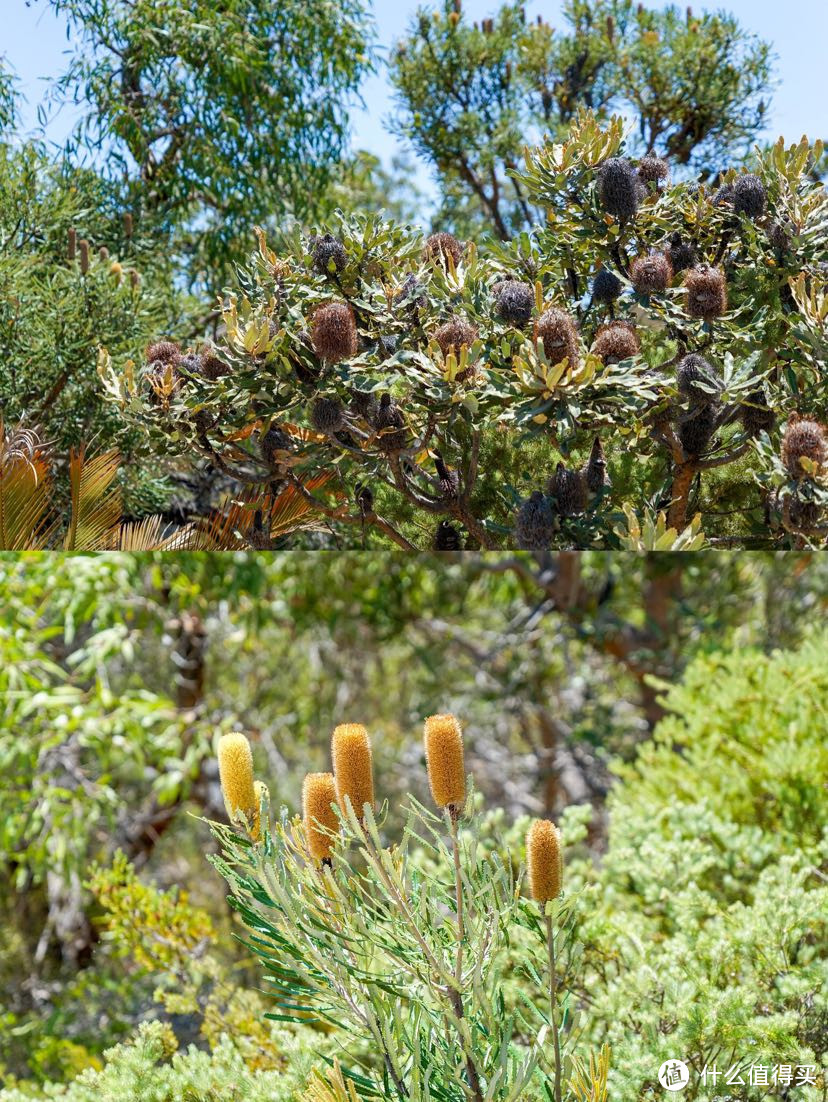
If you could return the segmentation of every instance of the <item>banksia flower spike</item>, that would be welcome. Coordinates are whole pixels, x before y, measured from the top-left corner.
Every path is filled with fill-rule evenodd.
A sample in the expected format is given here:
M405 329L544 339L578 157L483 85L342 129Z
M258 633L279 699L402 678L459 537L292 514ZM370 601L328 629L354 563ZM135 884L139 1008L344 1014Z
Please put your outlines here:
M533 820L526 837L526 857L529 886L531 898L542 904L557 898L561 893L563 872L560 836L559 831L550 820Z
M313 426L318 432L325 434L331 434L343 427L344 409L337 400L321 396L313 402L310 412L310 419Z
M697 265L698 257L695 249L691 243L684 241L679 233L674 233L667 248L666 253L670 261L675 274Z
M347 262L347 255L343 243L329 232L314 239L312 252L314 269L321 274L328 274L332 272L341 272Z
M609 304L615 301L621 294L623 290L623 285L621 281L614 273L602 268L595 275L592 286L592 296L595 301L602 304Z
M614 364L637 355L640 350L640 343L634 327L630 322L616 320L600 327L597 332L591 351L605 364Z
M221 737L218 746L218 758L221 787L228 816L231 822L238 823L240 814L244 816L249 828L256 824L258 805L254 784L252 752L247 738L239 732L234 732Z
M424 254L426 258L446 268L448 267L448 257L451 257L455 267L460 263L463 253L463 247L455 236L445 231L429 236L425 243Z
M643 185L631 161L622 157L613 157L604 162L598 170L598 195L603 208L610 214L622 221L633 218L637 211L642 197Z
M568 314L558 308L552 307L542 313L535 323L535 340L542 342L545 355L550 364L557 364L567 357L570 370L577 369L579 362L579 348L577 334L574 322Z
M646 295L665 292L673 277L673 269L669 259L664 253L656 253L651 255L639 257L633 261L630 274L634 288L639 294Z
M179 345L175 342L162 340L148 345L145 352L147 363L175 363L181 356Z
M337 802L337 790L334 775L328 772L308 773L304 778L302 794L304 822L310 855L316 860L329 861L335 844L335 836L339 829L339 820L333 805Z
M818 473L822 471L828 462L828 433L824 427L815 420L794 414L789 419L782 441L781 458L791 477L798 480L804 478L809 473L800 461L805 458L816 465Z
M351 804L358 820L363 819L365 803L373 807L374 797L372 754L370 740L365 727L359 724L346 724L335 727L332 738L332 756L337 798L342 811L347 812L347 799Z
M513 535L516 547L523 550L540 551L547 549L555 533L555 516L549 500L539 491L534 491L529 498L520 507L515 518Z
M269 805L270 798L268 789L264 782L257 780L254 783L254 788L255 804L252 823L250 829L250 836L254 841L258 841L261 833L261 813L263 809L266 811Z
M319 307L314 313L311 330L311 339L314 350L320 358L330 363L336 363L356 355L358 347L357 331L352 308L344 302L333 302Z
M424 742L429 784L435 804L442 809L448 808L452 816L456 818L465 800L465 782L464 753L461 726L454 715L433 715L424 721Z
M686 305L688 314L692 317L709 321L719 317L727 311L727 293L725 277L721 269L704 265L688 269L684 282L687 293Z
M479 335L477 327L460 318L453 318L436 330L434 337L440 348L443 355L447 356L452 353L459 358L463 344L470 348Z
M666 161L653 153L649 153L639 162L638 169L638 176L646 183L660 183L667 180L669 176L669 167Z
M86 275L89 270L89 243L87 239L83 239L78 242L78 244L80 259L80 268L81 274Z
M735 212L744 214L751 219L759 218L764 213L766 202L766 189L760 178L753 174L745 174L737 178L732 185L731 199Z
M535 303L535 296L534 289L531 284L510 278L499 282L494 285L493 290L498 315L504 322L519 328L525 327L530 321Z

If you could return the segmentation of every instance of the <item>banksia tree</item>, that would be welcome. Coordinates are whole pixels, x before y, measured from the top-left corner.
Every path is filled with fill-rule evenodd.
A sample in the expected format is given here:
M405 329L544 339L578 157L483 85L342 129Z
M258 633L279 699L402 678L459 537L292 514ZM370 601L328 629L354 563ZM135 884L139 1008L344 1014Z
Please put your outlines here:
M366 729L360 724L347 724L336 726L332 737L331 750L337 798L343 813L347 813L349 801L358 820L363 818L365 804L373 807L374 799L373 765L371 743Z
M811 173L822 152L818 142L757 152L751 174L728 169L714 188L698 181L663 184L664 165L627 155L620 118L603 125L583 112L572 121L566 141L529 150L516 184L541 215L534 230L510 239L462 243L446 233L425 236L375 217L341 217L276 254L263 238L223 309L224 328L208 348L224 368L207 371L204 347L182 348L177 357L115 366L102 355L100 377L120 416L136 421L180 459L197 453L224 475L270 491L279 480L291 486L332 530L339 545L432 546L437 531L462 530L469 549L618 546L618 513L646 513L656 501L668 527L684 531L690 511L701 513L701 539L768 548L783 545L786 536L763 516L787 417L804 408L820 423L828 417L824 311L828 197ZM560 462L567 471L582 472L596 435L602 438L606 465L624 470L598 498L562 517L545 499L544 484ZM718 385L706 395L702 383L687 390L684 367L690 357L703 357ZM258 443L274 427L291 438L273 463L263 456ZM362 510L352 491L357 482L373 487L373 510ZM457 477L449 487L433 465L436 452ZM312 491L309 481L327 475L326 490Z

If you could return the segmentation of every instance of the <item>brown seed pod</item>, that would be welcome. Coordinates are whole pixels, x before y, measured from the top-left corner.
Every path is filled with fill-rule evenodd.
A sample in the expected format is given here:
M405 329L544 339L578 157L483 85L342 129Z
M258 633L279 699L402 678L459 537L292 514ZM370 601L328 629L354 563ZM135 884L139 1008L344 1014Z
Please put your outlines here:
M406 447L408 439L405 429L405 418L390 394L384 393L381 397L378 409L373 422L378 434L377 443L382 450L391 453L401 451Z
M536 320L534 330L535 340L542 342L545 355L550 364L557 364L567 357L570 369L576 369L579 363L579 345L575 325L571 317L560 309L553 307L544 311Z
M463 253L463 247L455 236L446 232L439 232L428 237L424 246L424 257L445 268L448 268L448 257L451 257L455 267L460 263Z
M333 805L338 801L334 775L328 772L306 773L302 790L303 816L309 851L314 859L322 861L330 859L335 843L335 836L339 830L339 820Z
M462 550L461 535L459 529L446 520L442 520L439 524L434 537L434 550L439 551L452 552Z
M616 320L603 325L598 329L591 350L604 364L613 364L637 355L640 350L640 343L634 326L627 321Z
M464 753L461 726L454 715L433 715L426 719L424 726L424 742L428 775L432 796L438 807L460 809L465 801L465 780Z
M451 319L434 332L434 337L445 357L452 353L459 358L463 344L470 348L479 335L477 327L460 318L455 317Z
M555 899L561 894L563 874L561 843L559 831L550 820L536 820L532 822L526 837L526 856L529 886L531 897L542 904Z
M649 153L639 162L638 169L638 175L645 183L659 183L668 179L669 175L669 167L666 161L653 153Z
M828 430L816 420L793 413L787 423L781 446L781 458L791 477L798 480L809 476L801 462L803 458L815 463L820 474L828 462Z
M555 516L550 502L541 491L534 491L527 500L523 502L516 514L513 532L514 545L519 549L533 551L542 551L547 549L555 533Z
M330 363L336 363L356 355L358 348L357 330L353 311L349 304L342 302L333 302L319 307L314 313L311 325L311 339L315 353L322 359Z
M181 357L180 348L177 343L170 341L163 340L148 345L145 351L145 356L147 363L175 363Z
M701 265L688 270L683 282L687 293L686 305L687 313L692 317L711 321L727 312L727 292L725 276L721 269L705 265Z
M633 262L631 268L631 281L637 293L644 295L649 295L663 292L667 289L673 277L673 269L669 259L664 253L656 253L636 258Z
M569 517L584 512L588 503L588 494L585 476L582 472L569 469L562 463L558 463L555 472L548 482L547 490L550 496L554 498L559 514L565 517Z
M364 805L368 804L373 807L374 797L372 754L370 740L365 727L356 723L336 726L332 738L332 756L337 798L343 812L347 812L347 799L351 803L355 816L361 820L364 814Z

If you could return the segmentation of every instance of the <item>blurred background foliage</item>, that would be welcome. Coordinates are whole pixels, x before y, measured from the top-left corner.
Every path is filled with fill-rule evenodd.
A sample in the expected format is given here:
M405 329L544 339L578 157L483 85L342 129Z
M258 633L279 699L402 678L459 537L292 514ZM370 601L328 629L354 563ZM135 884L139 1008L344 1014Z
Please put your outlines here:
M705 833L729 872L704 889L730 906L745 853L797 853L796 837L816 855L823 829L813 810L822 786L817 715L825 713L817 643L800 672L765 672L760 655L797 647L823 621L828 600L828 563L818 555L639 555L595 553L536 556L332 556L310 555L215 555L5 556L0 559L0 912L5 935L0 957L0 1069L8 1084L69 1080L83 1068L101 1068L104 1050L125 1039L115 1065L170 1060L174 1046L196 1045L193 1067L214 1049L210 1090L238 1080L240 1063L251 1074L290 1067L282 1085L298 1084L312 1057L336 1038L270 1029L252 964L232 946L232 922L218 878L206 871L207 830L197 817L225 818L212 751L218 734L237 727L251 735L259 774L268 779L273 804L296 810L303 772L324 767L334 723L364 720L374 736L379 791L395 806L406 790L425 797L425 774L418 730L424 715L450 709L464 718L469 767L488 807L509 815L567 813L586 878L593 863L618 838L613 875L624 894L605 902L614 923L627 909L653 920L649 893L657 889L658 867L630 853L633 835L658 824L667 846L693 832L695 810L674 830L671 807L699 802L742 833ZM259 1083L260 1097L281 1097ZM706 921L691 900L694 923ZM136 1038L137 1025L158 1022Z

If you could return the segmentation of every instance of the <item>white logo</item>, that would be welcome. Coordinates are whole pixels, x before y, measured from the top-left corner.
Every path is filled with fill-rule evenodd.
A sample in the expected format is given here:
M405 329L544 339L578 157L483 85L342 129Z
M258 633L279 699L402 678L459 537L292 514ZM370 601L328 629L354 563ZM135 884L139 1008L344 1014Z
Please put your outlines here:
M659 1069L658 1076L659 1082L664 1089L672 1092L682 1090L689 1083L690 1075L687 1065L679 1060L672 1059L664 1062Z

